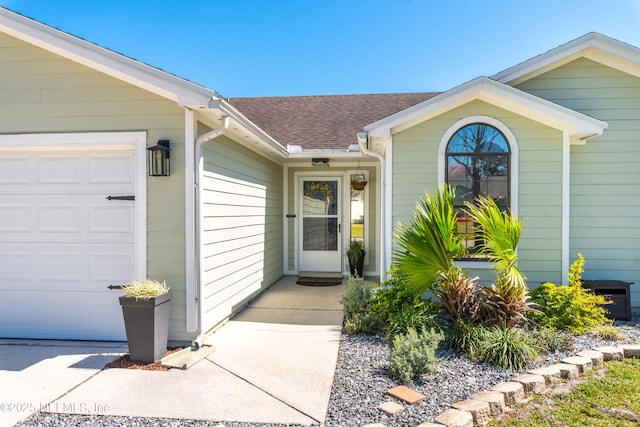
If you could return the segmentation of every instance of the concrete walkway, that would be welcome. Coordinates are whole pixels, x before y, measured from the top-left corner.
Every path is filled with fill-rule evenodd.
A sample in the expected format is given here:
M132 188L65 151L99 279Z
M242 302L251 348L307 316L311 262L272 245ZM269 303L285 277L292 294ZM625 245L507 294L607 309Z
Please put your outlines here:
M102 366L126 350L116 344L88 347L72 347L11 344L0 341L0 384L11 384L0 391L0 402L21 403L50 412L177 418L216 421L295 424L320 424L325 421L337 357L342 320L341 298L345 285L330 287L303 287L295 284L295 277L285 277L277 283L213 335L207 342L217 347L213 354L185 371L173 369L167 372L115 369L99 370ZM31 414L31 407L25 409L16 407L11 410L0 410L0 425L11 425Z

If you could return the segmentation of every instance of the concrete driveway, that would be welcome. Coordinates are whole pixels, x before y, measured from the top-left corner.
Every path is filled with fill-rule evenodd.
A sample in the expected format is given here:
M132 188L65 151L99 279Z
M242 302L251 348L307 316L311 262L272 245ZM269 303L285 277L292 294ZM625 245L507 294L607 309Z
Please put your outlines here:
M0 344L0 414L0 426L10 426L38 411L50 412L56 401L70 390L92 378L102 370L106 364L114 360L127 351L126 343L57 341L37 340L13 340L1 339Z
M75 343L76 347L54 342L15 342L0 341L0 384L11 385L0 391L0 425L12 425L36 411L117 416L153 417L261 423L304 424L321 424L325 420L332 385L341 333L342 311L339 301L346 285L327 287L307 287L296 285L294 277L285 277L277 283L209 338L208 343L216 346L216 352L187 370L171 370L164 372L117 369L102 370L104 365L126 351L125 343Z

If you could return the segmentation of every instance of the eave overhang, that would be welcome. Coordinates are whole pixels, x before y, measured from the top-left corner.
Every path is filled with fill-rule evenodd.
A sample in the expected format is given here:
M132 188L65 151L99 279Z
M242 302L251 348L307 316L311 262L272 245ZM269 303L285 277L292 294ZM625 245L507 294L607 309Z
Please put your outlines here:
M563 131L574 143L578 143L601 134L609 125L605 122L549 101L486 77L480 77L423 102L369 125L364 128L370 138L388 139L395 133L402 131L473 101L478 100L488 103L556 129Z
M590 33L505 70L491 77L496 81L514 86L579 58L583 57L640 78L640 49L598 33Z

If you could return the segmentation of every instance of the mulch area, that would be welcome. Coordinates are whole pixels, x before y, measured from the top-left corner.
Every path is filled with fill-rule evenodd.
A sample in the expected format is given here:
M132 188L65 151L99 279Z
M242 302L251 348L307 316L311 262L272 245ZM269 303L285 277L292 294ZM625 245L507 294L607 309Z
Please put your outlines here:
M131 360L129 353L125 354L114 361L107 364L105 368L133 369L156 371L168 371L170 368L161 365L160 360L165 357L183 349L180 347L175 348L169 348L165 354L159 359L153 362L154 363L145 364Z

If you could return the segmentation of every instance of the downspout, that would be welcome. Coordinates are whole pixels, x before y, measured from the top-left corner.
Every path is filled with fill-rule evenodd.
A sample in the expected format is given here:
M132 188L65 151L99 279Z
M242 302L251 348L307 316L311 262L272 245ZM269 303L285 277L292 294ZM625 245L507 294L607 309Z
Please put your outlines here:
M378 215L380 219L380 229L383 233L379 237L381 247L379 251L379 261L380 271L379 273L381 282L385 280L388 269L386 263L387 232L385 226L386 214L382 211L387 208L385 203L386 187L386 159L382 154L369 150L366 146L368 140L368 136L367 132L359 132L357 135L359 148L361 155L364 155L377 158L380 163L380 171L381 187L379 192L380 194L380 212Z
M204 307L202 278L205 274L202 270L201 254L203 253L202 242L204 241L203 236L203 219L201 215L201 201L203 198L203 189L200 182L204 172L204 164L203 160L204 152L203 145L207 142L220 136L229 128L229 116L225 115L222 118L222 123L219 127L200 136L195 142L194 176L195 192L195 222L196 226L195 235L195 261L197 265L196 272L196 279L197 288L196 301L198 306L197 327L197 336L191 345L196 349L202 346L205 331L203 329Z

